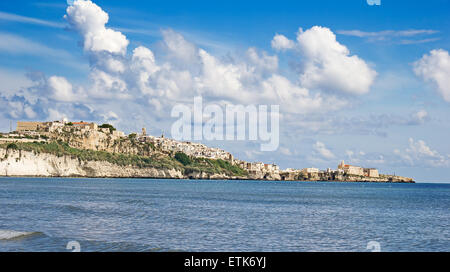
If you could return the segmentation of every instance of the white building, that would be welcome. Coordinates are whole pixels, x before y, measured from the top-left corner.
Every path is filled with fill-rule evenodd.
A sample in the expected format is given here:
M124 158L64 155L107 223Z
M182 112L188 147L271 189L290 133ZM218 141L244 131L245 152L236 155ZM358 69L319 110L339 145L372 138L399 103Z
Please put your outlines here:
M317 168L304 168L302 171L303 173L308 174L317 174L319 173L319 169Z

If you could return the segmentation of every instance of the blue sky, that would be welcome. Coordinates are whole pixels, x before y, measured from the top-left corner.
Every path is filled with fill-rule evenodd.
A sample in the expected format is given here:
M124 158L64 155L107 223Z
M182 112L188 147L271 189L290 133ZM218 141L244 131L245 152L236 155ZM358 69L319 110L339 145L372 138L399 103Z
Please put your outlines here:
M450 1L381 1L381 6L370 6L363 0L339 1L218 1L97 1L87 7L98 13L93 4L109 15L109 23L100 27L122 33L123 38L116 35L114 40L102 39L103 52L87 45L86 27L73 14L66 18L67 1L0 1L0 94L0 131L8 131L10 121L50 119L60 117L113 123L126 132L137 131L144 125L154 135L169 130L173 121L170 117L171 106L201 93L212 103L223 102L249 104L240 94L253 95L255 103L279 104L285 112L280 124L280 149L275 152L259 152L258 145L252 142L211 142L206 144L223 147L242 159L278 163L283 168L301 168L310 166L335 168L341 159L368 167L377 167L383 172L415 177L418 181L449 182L447 176L450 165L450 85L449 51ZM152 52L141 50L141 57L155 56L154 71L143 70L133 65L136 48L145 48ZM286 97L285 102L266 100L258 92L261 86L269 86ZM208 88L210 80L224 80L223 86L230 86L231 91ZM141 86L136 82L135 73L152 75ZM241 80L243 76L251 78L234 89L235 78ZM288 44L274 43L275 35L281 36ZM212 70L217 78L207 78L206 69ZM100 60L107 60L118 65L113 69ZM293 95L307 89L309 96ZM346 66L354 55L358 63ZM356 84L351 86L342 81L342 77ZM212 66L204 67L206 60L212 60ZM306 110L298 110L302 105L312 106ZM97 29L95 19L89 31ZM307 53L308 49L318 49L318 53ZM256 54L256 60L251 58L249 51ZM126 52L112 51L125 48Z

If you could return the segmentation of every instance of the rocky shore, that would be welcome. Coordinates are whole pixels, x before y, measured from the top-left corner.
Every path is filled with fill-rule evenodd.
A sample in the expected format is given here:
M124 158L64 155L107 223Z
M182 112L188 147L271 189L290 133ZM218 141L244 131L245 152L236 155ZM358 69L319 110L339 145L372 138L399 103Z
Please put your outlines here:
M147 178L170 179L223 179L256 180L293 181L327 181L350 182L384 182L415 183L412 179L403 177L385 176L374 178L351 176L334 176L322 177L318 176L305 178L300 178L297 176L282 172L278 174L267 175L263 176L249 173L247 176L233 176L222 173L210 173L191 171L188 173L179 169L160 169L152 167L123 166L104 161L84 161L72 156L58 156L51 154L0 148L0 176L21 177L74 177L97 178Z

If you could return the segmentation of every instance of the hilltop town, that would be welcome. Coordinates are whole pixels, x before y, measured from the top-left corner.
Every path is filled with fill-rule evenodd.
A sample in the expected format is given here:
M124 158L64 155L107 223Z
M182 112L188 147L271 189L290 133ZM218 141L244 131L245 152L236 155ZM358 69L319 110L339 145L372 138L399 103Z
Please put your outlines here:
M238 179L300 181L380 182L403 182L410 183L415 182L410 178L380 174L377 169L349 165L342 161L335 170L330 169L322 170L315 168L289 169L281 170L278 165L259 162L247 162L236 158L230 153L222 149L209 147L199 143L177 141L167 138L163 135L159 137L148 135L144 127L140 133L131 133L127 135L108 124L99 125L91 122L70 122L63 120L50 122L17 122L17 129L9 133L0 134L0 158L0 176L75 176L98 177L138 177L161 178ZM39 164L33 156L46 156L41 158L47 163ZM72 159L75 166L69 164Z

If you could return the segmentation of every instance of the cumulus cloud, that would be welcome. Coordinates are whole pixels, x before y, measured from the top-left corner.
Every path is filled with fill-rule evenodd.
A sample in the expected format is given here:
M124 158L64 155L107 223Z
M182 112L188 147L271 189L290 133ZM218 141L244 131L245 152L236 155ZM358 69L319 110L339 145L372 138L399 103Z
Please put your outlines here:
M103 33L108 30L105 26L108 20L108 15L99 7L90 1L78 0L68 7L66 18L76 30L80 32L83 39L86 51L90 54L91 64L90 86L85 89L91 98L116 99L132 99L139 95L144 96L149 106L156 110L162 110L178 102L183 101L196 95L202 95L210 101L226 101L240 103L284 103L289 111L304 113L313 110L317 110L330 100L317 93L311 94L309 90L300 87L286 78L277 74L278 66L278 57L270 55L255 48L249 48L245 53L244 58L233 58L227 61L216 57L188 41L180 34L171 29L162 30L163 37L162 46L164 55L156 57L152 50L143 46L134 49L130 60L125 58L128 42L125 37L121 39L114 39ZM117 32L118 37L122 36L121 32ZM344 103L333 103L338 106ZM335 98L331 99L336 102Z
M422 140L414 141L414 139L413 138L409 138L409 147L410 148L406 149L407 153L411 154L417 157L437 157L439 156L438 152L431 150L431 148Z
M181 61L188 64L193 64L198 61L198 51L197 47L193 44L189 42L180 34L171 29L162 30L163 39L163 43L168 54L168 57L172 57L177 61Z
M48 116L49 120L60 120L67 119L67 115L64 113L59 112L58 110L51 108L49 108L48 111Z
M74 94L72 84L67 81L68 80L63 77L53 76L48 79L48 86L51 93L50 97L55 100L65 102L71 102L80 99Z
M278 57L276 56L271 56L269 55L265 52L259 53L257 49L253 47L247 50L246 54L249 60L250 64L255 65L256 69L260 69L264 72L275 72L278 68Z
M76 0L67 9L67 13L65 17L72 27L79 31L83 38L84 49L87 51L99 52L104 51L115 54L125 55L129 42L123 34L117 31L105 27L109 20L109 15L98 6L89 0Z
M433 83L437 89L439 93L446 102L450 102L450 57L448 51L441 49L436 50L432 50L429 54L425 54L422 58L414 63L414 70L415 74L425 80L425 81Z
M315 26L305 31L300 29L298 33L296 42L290 40L284 36L277 34L272 41L272 47L277 50L295 49L302 57L300 79L301 85L306 88L360 95L369 92L371 86L377 74L366 62L356 55L350 55L349 49L337 41L335 34L328 28L319 26Z
M327 148L324 143L317 141L313 146L315 153L324 159L331 159L335 158L335 156L332 152L332 151Z
M127 83L120 77L112 75L106 72L96 68L91 71L90 77L92 84L89 90L89 94L91 98L112 99L129 99L132 97L128 92Z
M426 121L430 119L427 111L425 110L419 110L412 115L411 124L422 124Z
M382 154L377 152L371 152L367 153L363 151L359 151L347 150L345 152L346 157L345 158L345 162L354 165L358 165L367 167L380 166L385 165L386 161L385 155Z
M273 49L280 51L289 49L293 49L295 45L295 42L291 40L290 40L285 36L280 34L276 34L271 42L271 45Z
M282 51L290 49L303 54L301 58L305 68L300 77L299 81L280 74L278 56L253 47L243 52L231 53L225 56L216 56L188 40L184 36L172 29L162 30L163 39L151 47L139 46L128 53L129 42L124 34L106 27L110 16L90 0L76 0L67 9L65 18L81 37L85 54L89 57L90 73L86 81L81 84L72 83L63 76L42 77L35 82L36 86L24 90L19 99L15 100L11 97L3 97L3 104L18 118L37 119L58 118L62 117L89 120L102 120L116 122L126 129L133 129L136 122L149 123L155 126L163 126L171 123L167 113L177 103L193 104L193 96L202 95L206 103L229 104L255 104L280 105L282 118L297 120L298 115L318 114L341 109L349 103L346 97L331 93L324 87L330 85L338 91L350 93L363 93L368 90L370 83L367 78L371 71L364 62L356 56L351 56L347 48L336 41L334 34L328 28L314 27L304 32L299 32L297 41L291 41L281 35L275 36L272 45L274 49ZM127 122L131 117L135 122Z
M252 47L247 50L243 58L234 56L227 59L220 59L187 40L180 34L171 29L162 30L163 39L161 42L163 54L156 56L152 50L142 45L134 50L130 59L126 57L128 42L120 32L113 34L124 39L113 38L103 33L108 30L105 26L108 21L108 14L89 0L78 0L67 8L66 18L83 37L86 51L91 54L91 86L86 88L89 96L107 99L134 99L138 97L154 110L161 111L179 102L185 102L196 95L202 95L211 102L229 102L249 104L282 104L286 112L295 114L312 112L325 109L330 110L338 109L346 105L346 101L335 96L321 93L317 90L312 91L307 87L298 85L278 73L278 57ZM287 41L279 34L273 41L273 47L287 49L296 46L293 41ZM303 41L299 38L298 47L302 47ZM94 42L99 42L98 46L93 46ZM324 72L325 76L330 75Z
M330 29L323 27L316 26L303 32L298 33L297 40L301 53L305 56L306 60L303 73L300 76L301 83L308 88L318 88L324 90L334 90L350 94L363 94L369 92L370 88L377 74L374 70L372 70L364 60L355 55L351 56L347 47L337 42L335 34Z
M409 144L407 148L403 152L396 148L393 153L398 156L406 163L411 166L420 165L424 165L432 167L437 167L448 166L450 163L450 161L447 156L442 155L437 151L428 146L426 142L422 140L414 140L413 138L409 138L408 142Z

